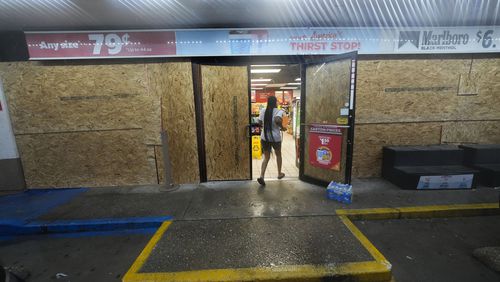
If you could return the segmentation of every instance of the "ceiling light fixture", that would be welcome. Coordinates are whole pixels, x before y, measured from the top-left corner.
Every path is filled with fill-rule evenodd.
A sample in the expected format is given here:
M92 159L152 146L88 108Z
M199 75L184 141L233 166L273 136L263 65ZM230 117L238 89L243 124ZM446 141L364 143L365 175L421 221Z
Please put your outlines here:
M286 90L294 90L299 88L297 87L282 87L279 89Z
M251 90L260 90L264 89L261 87L259 88L251 88Z
M265 86L268 84L266 83L258 83L254 84L252 83L251 85L252 87L257 86Z
M262 78L258 79L251 79L251 82L269 82L273 79L268 78L270 79L265 78Z
M278 73L282 70L280 69L251 69L251 73Z
M286 86L286 83L278 83L276 84L269 84L265 87L270 88L274 88Z
M287 66L285 65L279 64L275 64L273 65L251 65L251 67L276 67Z
M295 81L301 81L301 78L296 78Z
M290 83L287 83L287 85L301 85L301 83L299 82L294 82Z

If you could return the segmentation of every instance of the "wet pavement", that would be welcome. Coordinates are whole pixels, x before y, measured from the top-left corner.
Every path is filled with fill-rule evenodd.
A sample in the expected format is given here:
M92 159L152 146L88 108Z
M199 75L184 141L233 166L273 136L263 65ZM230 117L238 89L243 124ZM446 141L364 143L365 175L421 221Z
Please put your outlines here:
M169 272L194 270L282 266L287 265L313 265L336 264L348 262L374 261L370 255L337 216L317 216L313 217L290 217L184 221L173 222L156 245L140 272Z
M112 235L108 236L62 237L42 235L30 237L20 237L10 240L0 241L0 260L5 266L27 270L31 274L26 281L30 282L45 281L77 282L98 281L121 281L125 273L152 236L151 231L146 234ZM56 278L57 273L61 273L60 278Z
M495 282L500 281L500 273L496 273L473 257L473 251L477 248L489 246L500 246L500 216L484 216L480 217L416 219L379 220L365 221L354 221L356 225L383 254L393 264L392 273L397 282L414 281L454 281L458 282L475 281Z

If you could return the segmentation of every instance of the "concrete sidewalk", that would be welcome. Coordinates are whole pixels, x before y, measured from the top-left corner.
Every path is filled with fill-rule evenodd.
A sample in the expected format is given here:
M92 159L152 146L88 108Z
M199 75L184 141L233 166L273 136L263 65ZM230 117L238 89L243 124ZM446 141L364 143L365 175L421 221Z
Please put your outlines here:
M161 186L118 187L114 188L94 188L36 218L43 221L101 218L120 218L154 216L171 216L176 220L265 217L320 215L334 215L337 209L353 209L431 205L486 203L498 203L500 189L482 187L472 190L441 190L429 191L403 190L382 179L375 178L371 179L354 179L353 184L354 197L352 204L347 205L328 200L326 196L325 188L295 180L279 181L269 181L264 188L252 181L244 182L216 182L197 185L182 185L176 192L161 192Z

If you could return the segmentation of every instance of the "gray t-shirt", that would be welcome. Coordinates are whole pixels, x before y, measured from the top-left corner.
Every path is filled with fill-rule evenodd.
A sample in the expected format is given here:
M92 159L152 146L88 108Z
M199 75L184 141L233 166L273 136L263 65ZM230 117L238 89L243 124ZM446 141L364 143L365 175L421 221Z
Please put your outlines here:
M274 142L278 142L282 141L281 138L280 127L274 122L276 122L275 117L279 117L283 118L284 112L285 111L275 108L274 107L273 112L272 132L273 140L270 135L269 137L271 140L266 140L265 134L264 127L262 127L261 134L261 139L265 141ZM259 117L259 119L262 123L264 125L265 110L267 110L265 108L261 110Z

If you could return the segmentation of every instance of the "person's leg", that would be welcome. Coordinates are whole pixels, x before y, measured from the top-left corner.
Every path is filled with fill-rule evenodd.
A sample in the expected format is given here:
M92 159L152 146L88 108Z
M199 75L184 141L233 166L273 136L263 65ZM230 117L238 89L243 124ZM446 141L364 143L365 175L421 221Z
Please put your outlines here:
M263 179L265 175L265 170L266 172L267 167L270 157L270 152L269 150L265 150L264 153L264 158L262 162L261 168L261 172L260 177L261 178Z
M270 157L271 144L268 142L261 140L261 144L264 157L261 167L261 173L259 178L257 178L258 183L262 185L265 185L264 177Z
M286 174L282 173L282 161L281 146L281 142L277 142L273 147L275 151L277 161L278 173L278 179L280 179L284 177L285 175Z

